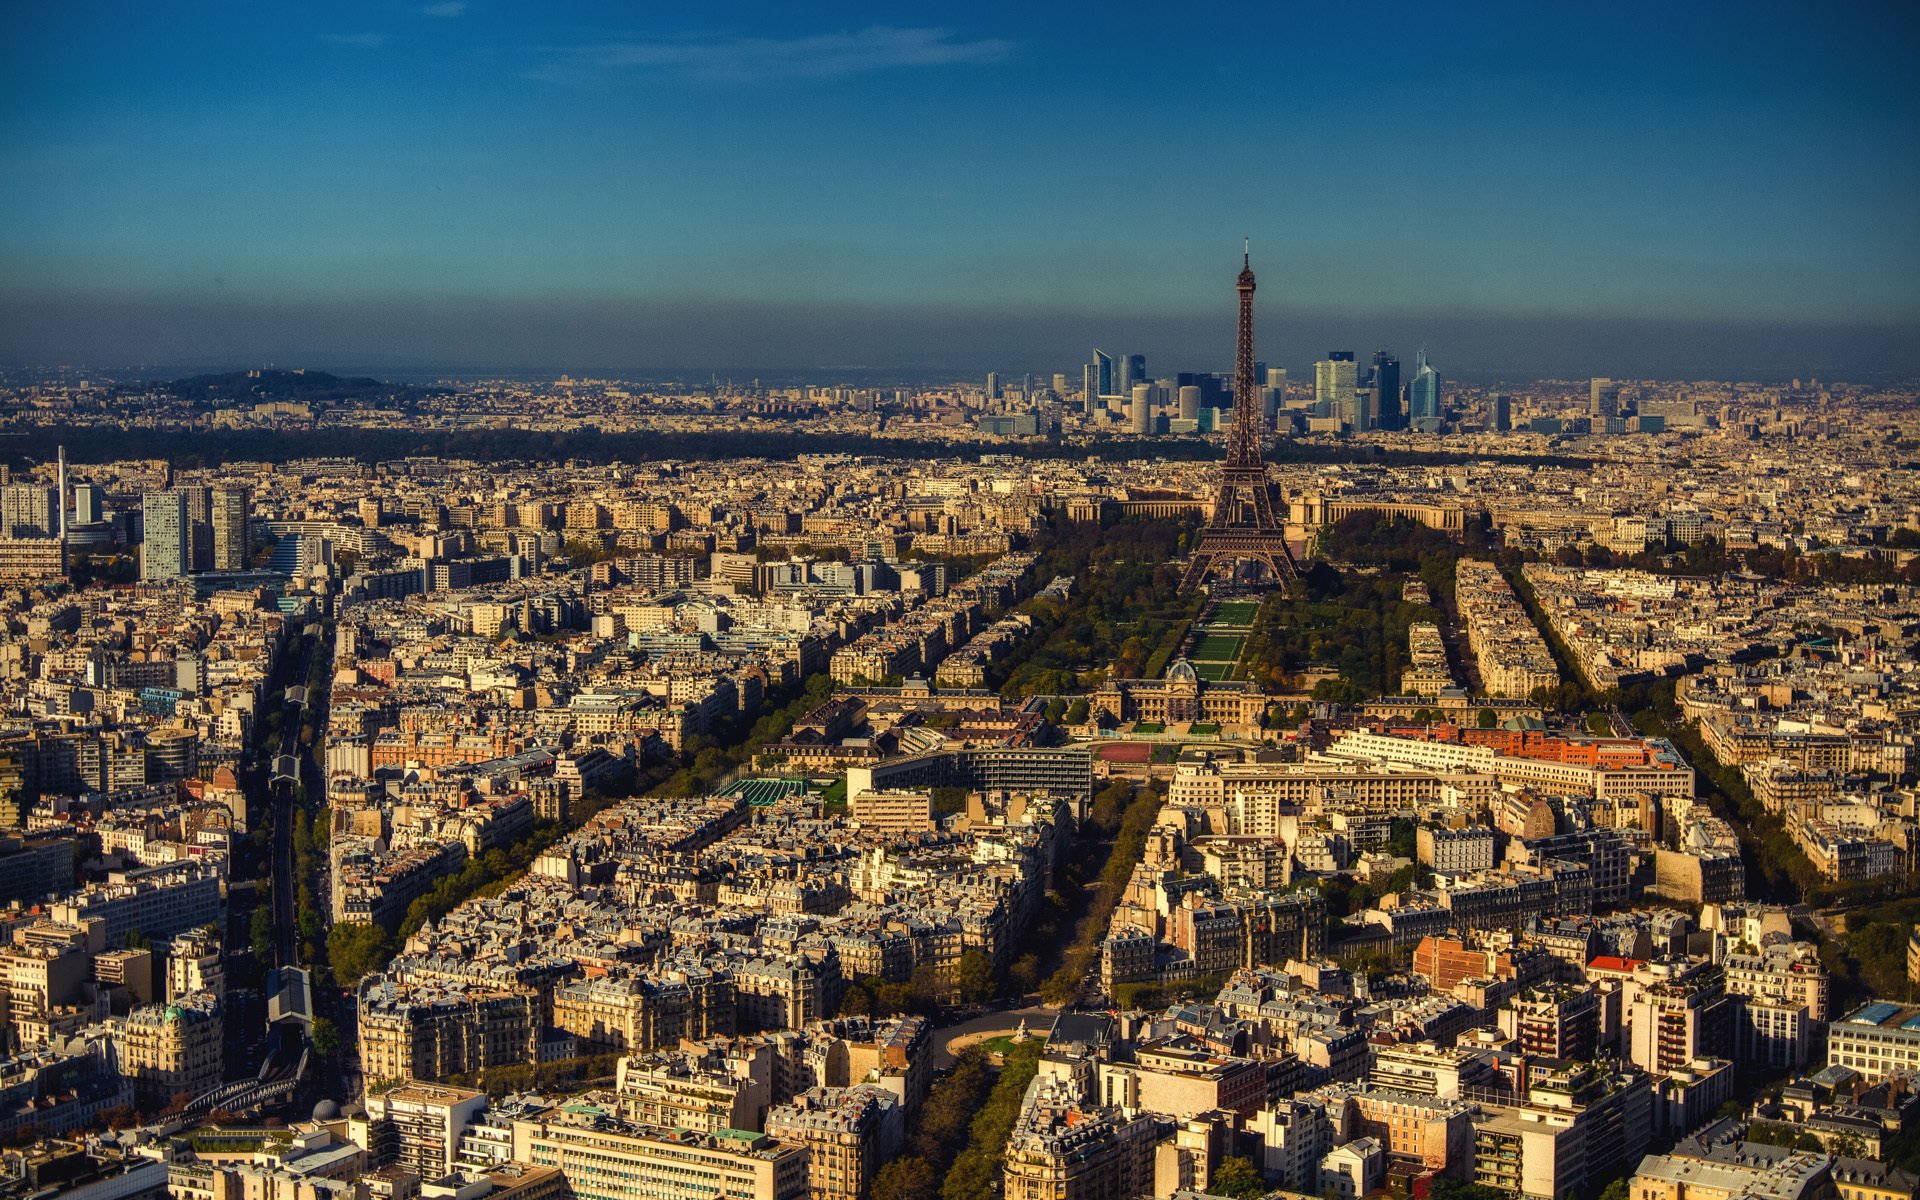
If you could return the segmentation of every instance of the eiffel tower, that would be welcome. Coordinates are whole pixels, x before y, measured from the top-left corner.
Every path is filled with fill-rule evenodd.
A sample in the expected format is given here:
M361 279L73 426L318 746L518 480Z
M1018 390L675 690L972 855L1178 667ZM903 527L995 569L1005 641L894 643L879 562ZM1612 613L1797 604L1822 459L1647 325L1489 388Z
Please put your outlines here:
M1211 518L1190 558L1180 588L1189 592L1204 585L1214 573L1233 571L1238 564L1251 561L1263 565L1272 582L1286 584L1298 578L1299 572L1285 538L1283 526L1275 514L1264 451L1264 406L1258 395L1254 375L1253 275L1248 247L1237 283L1239 310L1234 408L1226 455Z

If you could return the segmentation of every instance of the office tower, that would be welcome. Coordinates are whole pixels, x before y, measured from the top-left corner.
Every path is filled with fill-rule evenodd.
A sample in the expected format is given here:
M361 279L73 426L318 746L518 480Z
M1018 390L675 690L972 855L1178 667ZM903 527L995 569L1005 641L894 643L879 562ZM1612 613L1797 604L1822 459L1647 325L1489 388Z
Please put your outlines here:
M42 538L55 536L57 527L57 503L55 489L40 484L16 483L0 488L0 536L15 538Z
M1153 425L1152 420L1153 384L1140 383L1133 386L1131 394L1131 431L1136 434L1147 434L1152 432Z
M89 483L74 484L72 502L74 523L83 525L97 523L103 519L102 493L97 486Z
M1373 382L1376 394L1375 420L1378 427L1387 430L1397 430L1405 427L1401 405L1400 363L1396 357L1386 350L1379 350L1372 356Z
M1407 388L1407 415L1410 422L1425 420L1438 420L1441 414L1441 383L1439 375L1429 362L1424 348L1418 353L1416 371Z
M1067 374L1055 372L1052 378L1052 390L1056 397L1065 397L1068 392Z
M1506 432L1511 430L1511 397L1503 393L1494 395L1492 402L1491 427L1498 432Z
M1332 351L1327 358L1315 363L1315 415L1336 416L1347 420L1352 412L1357 384L1357 368L1352 351Z
M999 399L1001 395L1000 383L997 372L988 372L986 376L985 392L987 399Z
M1147 380L1146 363L1145 356L1141 354L1131 354L1126 356L1126 372L1130 383L1136 383Z
M142 579L163 580L183 577L190 572L192 531L186 496L177 491L147 493L143 499L143 518Z
M212 569L220 571L236 571L245 569L248 564L248 521L249 495L245 488L220 488L213 493L210 518L212 538Z
M1178 387L1178 416L1184 420L1197 420L1201 390L1197 385L1187 385Z
M58 507L56 525L59 538L64 542L67 535L67 505L68 501L67 482L67 465L63 443L58 449L57 466L56 502Z
M1269 368L1266 374L1266 414L1269 427L1277 433L1282 432L1278 418L1278 414L1287 404L1286 392L1287 374L1285 368Z
M1597 377L1590 380L1590 399L1589 416L1602 418L1617 416L1619 412L1620 385L1609 378Z
M195 485L175 488L186 500L190 535L188 560L191 573L209 569L212 563L213 543L211 524L212 488Z
M1099 394L1094 364L1089 363L1083 365L1082 413L1086 416L1091 417L1097 404Z
M1343 420L1353 431L1364 431L1376 428L1375 388L1369 386L1354 388L1352 404L1349 411L1343 414Z
M1103 397L1117 394L1114 390L1115 381L1113 358L1097 348L1093 351L1094 358L1093 367L1097 389L1096 395Z

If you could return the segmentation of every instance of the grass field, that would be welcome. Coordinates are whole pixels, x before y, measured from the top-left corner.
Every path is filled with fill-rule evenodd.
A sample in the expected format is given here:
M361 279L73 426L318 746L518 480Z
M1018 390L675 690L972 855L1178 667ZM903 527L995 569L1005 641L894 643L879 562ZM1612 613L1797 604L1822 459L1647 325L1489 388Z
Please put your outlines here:
M1141 721L1134 724L1133 731L1138 734L1149 735L1159 734L1165 731L1165 724L1160 722Z
M1196 736L1210 736L1217 735L1220 731L1220 725L1213 723L1193 723L1189 729L1189 734Z
M1196 672L1200 679L1207 682L1223 682L1228 680L1233 672L1234 664L1230 661L1225 662L1211 661L1200 661L1193 664Z
M1217 609L1213 618L1216 623L1225 625L1248 626L1254 621L1258 611L1258 602L1246 600L1224 601Z
M1231 664L1237 660L1245 642L1245 636L1208 633L1200 641L1191 656L1196 663L1222 663Z

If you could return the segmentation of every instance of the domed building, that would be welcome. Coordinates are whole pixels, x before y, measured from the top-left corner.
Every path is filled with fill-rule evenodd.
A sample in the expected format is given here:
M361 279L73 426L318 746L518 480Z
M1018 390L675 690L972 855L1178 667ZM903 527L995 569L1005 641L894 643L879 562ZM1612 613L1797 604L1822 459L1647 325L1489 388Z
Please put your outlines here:
M1093 714L1105 713L1116 721L1144 721L1170 724L1213 723L1230 730L1251 731L1260 728L1268 701L1255 685L1246 681L1211 682L1202 678L1193 664L1183 657L1174 659L1161 680L1109 679L1090 701Z
M164 1005L143 1005L115 1024L114 1037L119 1072L132 1080L141 1107L162 1107L180 1094L195 1098L223 1082L223 1023L216 998L209 993L197 993Z

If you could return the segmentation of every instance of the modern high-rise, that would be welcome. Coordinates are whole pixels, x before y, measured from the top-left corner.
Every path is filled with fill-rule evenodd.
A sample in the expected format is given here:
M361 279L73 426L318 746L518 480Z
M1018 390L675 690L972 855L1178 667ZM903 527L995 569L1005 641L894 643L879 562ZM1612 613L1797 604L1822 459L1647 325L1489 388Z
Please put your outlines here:
M40 484L11 484L0 489L0 537L46 538L56 536L59 510L55 489Z
M188 514L187 497L179 491L146 493L142 504L144 536L142 551L142 579L153 580L181 578L190 573L192 530Z
M1131 388L1131 406L1130 410L1131 432L1144 435L1153 432L1153 401L1154 385L1146 383L1138 383Z
M1114 362L1111 356L1096 348L1093 352L1093 362L1092 367L1097 388L1096 395L1102 397L1118 394L1115 390Z
M1612 417L1618 415L1620 386L1610 378L1596 377L1590 380L1589 413L1591 417Z
M1428 360L1423 348L1417 355L1416 370L1407 390L1407 418L1410 423L1425 420L1439 420L1441 413L1441 378Z
M75 524L92 524L101 521L104 517L102 492L98 486L90 483L75 484L72 490L72 502L73 506L72 519Z
M368 1094L366 1104L370 1146L378 1150L381 1160L402 1166L428 1181L442 1178L456 1168L461 1137L486 1113L487 1097L483 1092L449 1086L415 1082Z
M1491 403L1491 428L1497 432L1508 432L1512 429L1511 410L1511 397L1503 392L1493 397Z
M190 573L211 569L213 554L213 539L211 526L212 488L201 484L174 488L185 497L190 541L188 555Z
M219 571L236 571L245 569L248 564L248 522L249 494L245 488L220 488L213 491L210 508L210 522L212 537L212 569Z
M1000 399L1001 391L999 377L997 372L988 372L986 376L985 393L987 399Z
M1130 397L1134 386L1146 380L1145 357L1140 354L1127 354L1121 358L1119 378L1115 381L1117 394Z
M1357 368L1352 351L1331 351L1327 358L1315 363L1315 414L1321 416L1336 416L1346 420L1352 415L1357 387Z
M1401 399L1400 364L1398 358L1383 349L1373 355L1373 384L1376 393L1375 422L1379 429L1396 430L1404 427Z
M1094 365L1089 363L1083 365L1082 413L1091 417L1098 403L1099 391Z

